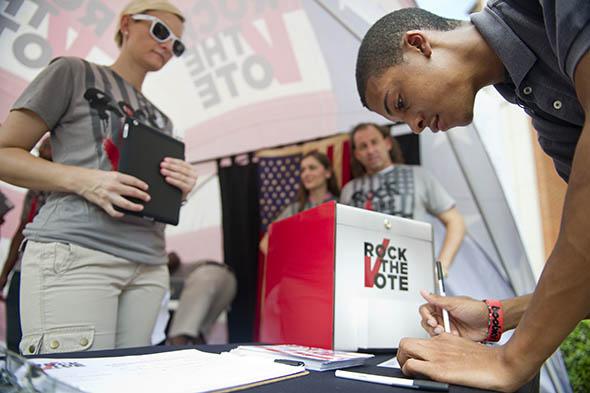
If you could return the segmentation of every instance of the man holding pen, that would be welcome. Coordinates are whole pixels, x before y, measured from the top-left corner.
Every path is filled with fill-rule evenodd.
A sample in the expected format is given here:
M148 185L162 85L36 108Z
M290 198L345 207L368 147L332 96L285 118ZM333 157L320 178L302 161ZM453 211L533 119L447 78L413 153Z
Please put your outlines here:
M405 121L417 134L428 127L435 132L470 123L472 119L474 98L479 89L492 84L505 99L522 107L531 117L542 147L554 161L557 172L569 184L564 206L560 234L534 293L523 297L485 303L466 298L441 298L424 294L430 304L422 307L423 324L432 335L440 332L440 321L435 314L436 305L445 307L451 315L451 321L460 336L442 333L429 340L403 339L397 357L405 374L422 374L439 381L504 391L514 391L532 378L561 342L590 311L590 147L590 2L583 0L492 0L482 12L472 15L469 23L445 19L418 9L404 9L385 16L369 30L360 47L357 65L357 85L361 99L368 108L393 121ZM491 348L475 342L516 326L516 331L505 345Z

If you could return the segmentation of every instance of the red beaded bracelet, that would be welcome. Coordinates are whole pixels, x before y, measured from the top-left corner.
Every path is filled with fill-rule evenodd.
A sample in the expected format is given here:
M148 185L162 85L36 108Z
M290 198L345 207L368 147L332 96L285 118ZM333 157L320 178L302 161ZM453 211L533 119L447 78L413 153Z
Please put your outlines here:
M501 302L499 300L491 299L484 300L488 308L488 335L484 341L491 342L495 342L499 341L503 332L504 328L504 314Z

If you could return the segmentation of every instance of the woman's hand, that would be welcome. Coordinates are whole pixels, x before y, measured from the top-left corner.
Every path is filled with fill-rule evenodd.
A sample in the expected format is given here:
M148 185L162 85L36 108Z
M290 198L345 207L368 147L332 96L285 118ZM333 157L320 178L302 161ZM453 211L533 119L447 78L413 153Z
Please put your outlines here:
M167 157L161 162L161 174L165 177L166 182L178 188L182 191L182 201L186 200L187 196L192 190L196 184L197 174L193 167L185 161L178 159Z
M487 337L488 331L488 311L485 303L466 296L456 297L444 297L432 294L425 291L421 291L422 295L428 303L421 305L419 311L421 318L421 324L430 336L435 336L441 334L444 330L443 326L442 309L446 309L449 313L451 325L451 330L453 334L475 341L482 341Z
M115 210L115 206L128 210L138 212L143 210L143 205L131 202L127 197L136 198L145 202L151 200L147 191L149 186L144 182L130 175L114 171L106 171L93 169L77 168L81 170L80 177L78 194L87 200L99 206L108 214L113 217L118 218L123 217L124 213Z

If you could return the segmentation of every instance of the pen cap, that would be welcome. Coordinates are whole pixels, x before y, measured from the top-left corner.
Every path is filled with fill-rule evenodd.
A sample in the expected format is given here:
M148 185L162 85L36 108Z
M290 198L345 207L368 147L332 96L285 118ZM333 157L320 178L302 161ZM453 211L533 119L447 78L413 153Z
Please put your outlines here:
M437 260L435 263L436 267L437 277L438 280L443 280L444 275L443 272L442 265L441 261Z
M293 360L287 359L275 359L274 362L277 363L293 366L303 366L306 364L302 361Z
M420 390L431 391L441 391L445 392L449 391L449 386L448 384L439 382L422 380L415 380L414 383Z
M438 280L440 286L439 290L443 292L438 294L441 295L446 291L444 283L444 276L442 266L442 264L438 259L435 263L436 267L437 280Z

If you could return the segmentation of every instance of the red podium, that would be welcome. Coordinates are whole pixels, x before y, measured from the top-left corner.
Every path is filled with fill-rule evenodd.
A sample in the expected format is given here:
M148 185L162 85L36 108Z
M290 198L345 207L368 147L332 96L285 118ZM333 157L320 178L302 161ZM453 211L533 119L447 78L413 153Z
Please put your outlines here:
M434 292L435 282L432 241L432 227L428 224L329 202L275 223L269 228L269 244L267 257L263 266L260 305L260 341L268 343L288 343L347 350L362 348L394 347L403 336L425 336L419 323L418 306L423 303L418 291L424 289Z

